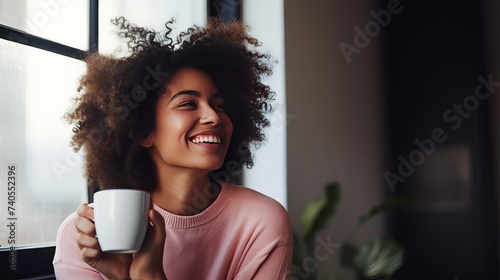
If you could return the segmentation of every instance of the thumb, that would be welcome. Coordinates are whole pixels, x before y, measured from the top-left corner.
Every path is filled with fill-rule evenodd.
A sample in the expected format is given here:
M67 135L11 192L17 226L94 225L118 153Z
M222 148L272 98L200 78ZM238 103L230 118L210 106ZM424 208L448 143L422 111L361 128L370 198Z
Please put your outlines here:
M148 237L152 244L161 248L163 248L166 236L165 225L164 219L163 218L158 212L153 209L150 209L148 214L150 219L151 224L150 228L148 232Z

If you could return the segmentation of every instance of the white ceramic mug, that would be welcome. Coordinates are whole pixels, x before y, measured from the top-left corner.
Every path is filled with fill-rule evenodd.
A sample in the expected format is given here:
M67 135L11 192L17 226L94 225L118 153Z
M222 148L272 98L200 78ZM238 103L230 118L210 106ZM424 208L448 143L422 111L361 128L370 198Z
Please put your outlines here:
M97 237L100 246L103 252L114 253L132 253L136 252L140 249L148 227L149 221L148 212L150 208L150 194L146 192L138 190L122 189L109 189L99 191L94 194L94 203L88 205L94 208L94 219Z

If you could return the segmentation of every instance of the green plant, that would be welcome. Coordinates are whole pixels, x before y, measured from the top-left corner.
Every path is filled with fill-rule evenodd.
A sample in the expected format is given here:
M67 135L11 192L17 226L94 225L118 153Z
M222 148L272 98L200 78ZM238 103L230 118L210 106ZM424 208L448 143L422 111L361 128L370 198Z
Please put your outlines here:
M302 272L295 277L294 273L303 266L305 260L314 260L316 244L315 237L318 232L327 226L332 216L334 216L341 199L341 189L339 183L330 183L325 186L325 197L309 202L301 213L300 222L302 230L302 236L294 231L295 242L293 256L292 279L307 279L311 280L322 279L341 279L342 272L346 269L352 269L358 280L370 279L374 280L389 279L398 268L403 264L404 250L396 241L388 237L376 237L361 245L357 246L350 241L363 224L375 216L383 212L409 203L415 199L411 196L401 196L395 197L380 205L372 207L364 214L359 217L354 226L349 232L347 236L338 246L337 250L333 251L326 259L321 261L325 264L325 275L318 279L318 263L316 259L316 269L309 268L307 273Z

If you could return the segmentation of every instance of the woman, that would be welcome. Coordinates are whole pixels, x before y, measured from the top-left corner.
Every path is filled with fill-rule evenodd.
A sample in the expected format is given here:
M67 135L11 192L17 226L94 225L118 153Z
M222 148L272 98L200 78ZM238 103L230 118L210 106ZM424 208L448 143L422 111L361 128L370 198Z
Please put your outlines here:
M175 41L170 38L171 28L163 37L152 31L131 25L123 17L113 21L121 30L120 35L129 40L130 57L117 58L95 54L87 59L87 73L81 80L79 89L82 93L76 100L76 106L67 116L69 121L75 125L72 144L75 149L85 148L86 172L89 182L102 188L125 188L145 190L151 193L154 210L149 211L150 226L141 250L134 254L107 254L100 250L92 221L93 209L84 204L63 222L58 232L54 269L59 279L287 279L290 265L293 241L288 215L279 203L255 191L232 184L230 179L238 175L243 166L251 167L253 162L248 144L258 144L264 140L262 129L270 124L263 114L270 110L269 102L275 94L260 81L272 73L269 64L270 57L255 50L260 43L246 34L245 26L239 23L226 24L213 19L204 27L194 27L179 35Z

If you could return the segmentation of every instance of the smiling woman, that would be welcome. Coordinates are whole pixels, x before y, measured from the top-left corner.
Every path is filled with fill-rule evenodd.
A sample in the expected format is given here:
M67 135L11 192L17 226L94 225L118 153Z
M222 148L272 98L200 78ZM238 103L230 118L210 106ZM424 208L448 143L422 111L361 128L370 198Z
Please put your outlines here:
M260 80L272 73L269 56L258 51L259 41L246 34L246 26L240 23L223 23L217 20L210 20L205 28L195 26L180 34L175 41L171 38L170 22L166 24L168 32L162 35L150 30L132 25L122 17L113 21L121 30L120 35L129 40L130 56L122 58L95 54L87 58L87 74L80 81L80 94L67 118L74 126L73 146L76 151L84 147L87 179L101 189L139 189L151 193L154 211L149 212L151 225L140 251L133 255L102 253L95 233L93 209L85 204L65 220L59 229L54 264L57 278L65 279L77 274L86 279L237 279L287 279L293 244L290 222L286 210L276 201L255 191L234 184L227 178L215 175L220 170L231 170L232 175L237 175L244 166L251 168L253 161L249 146L264 141L263 129L270 124L265 115L270 110L274 92Z

